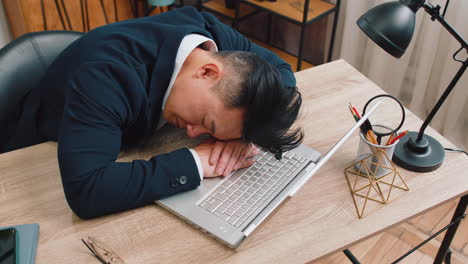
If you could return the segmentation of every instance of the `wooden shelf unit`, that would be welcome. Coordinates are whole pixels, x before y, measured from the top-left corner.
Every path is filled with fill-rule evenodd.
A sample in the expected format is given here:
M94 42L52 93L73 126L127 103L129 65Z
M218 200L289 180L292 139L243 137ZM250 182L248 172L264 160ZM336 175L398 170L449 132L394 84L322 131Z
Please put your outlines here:
M305 0L278 0L274 2L271 2L267 0L244 0L242 1L252 6L257 7L263 10L271 12L276 15L283 17L295 23L303 23ZM309 6L306 24L312 23L317 20L335 11L335 5L323 0L309 0Z
M281 58L285 61L291 65L293 72L294 72L298 71L297 66L298 57L290 54L260 41L250 38L251 41L259 45L272 51ZM302 70L303 70L314 67L315 66L311 64L306 61L302 60Z
M210 0L201 4L203 8L216 13L227 18L234 20L235 18L235 14L236 10L234 9L230 9L225 7L225 1L223 0ZM251 6L247 5L241 5L239 11L240 17L244 17L253 14L257 9Z
M327 59L326 61L331 62L339 10L341 0L336 0L336 4L323 0L276 0L274 3L267 0L239 0L237 16L236 9L226 9L224 0L200 0L200 8L216 13L232 21L232 26L235 27L237 22L260 11L264 11L272 15L278 16L300 26L301 28L298 52L297 59L295 59L296 65L293 69L300 70L311 67L310 63L304 64L306 67L302 67L303 61L303 51L306 26L315 22L333 13L335 14L333 21L333 25ZM278 52L282 52L288 58L292 55L280 50L276 49ZM306 3L308 3L308 9L304 10ZM270 26L268 36L271 36L271 28ZM272 47L266 43L271 50Z

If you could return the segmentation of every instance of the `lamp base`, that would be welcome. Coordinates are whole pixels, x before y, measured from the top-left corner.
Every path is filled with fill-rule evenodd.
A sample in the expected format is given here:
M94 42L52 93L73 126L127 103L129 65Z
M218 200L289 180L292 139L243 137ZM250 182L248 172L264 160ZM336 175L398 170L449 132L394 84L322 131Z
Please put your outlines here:
M406 136L402 138L396 146L392 160L398 165L408 170L418 172L428 172L433 171L440 167L445 157L445 152L443 147L437 140L430 136L424 134L422 140L418 142L416 141L418 134L417 132L409 132Z

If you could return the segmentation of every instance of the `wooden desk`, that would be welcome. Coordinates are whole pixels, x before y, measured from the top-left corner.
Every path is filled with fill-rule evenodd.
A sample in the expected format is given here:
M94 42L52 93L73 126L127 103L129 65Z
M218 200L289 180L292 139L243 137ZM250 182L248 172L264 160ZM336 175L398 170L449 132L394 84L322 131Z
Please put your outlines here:
M358 220L343 172L356 156L358 137L356 133L335 155L293 198L288 200L261 226L235 250L231 250L160 207L152 205L122 213L86 221L81 220L72 213L65 201L57 164L55 143L47 143L0 155L0 226L38 222L40 226L40 237L36 263L98 263L79 238L92 235L107 243L128 263L303 263L320 258L343 249L443 203L467 193L468 187L468 157L458 153L448 153L444 164L435 172L420 174L400 170L411 190L406 194L363 219ZM324 153L354 124L346 106L350 101L360 109L371 96L382 93L382 90L345 62L341 60L300 72L296 74L304 100L303 118L298 122L306 131L305 143ZM417 130L422 122L411 113L407 111L407 120L403 129ZM445 146L453 145L433 130L429 128L427 133L437 138Z

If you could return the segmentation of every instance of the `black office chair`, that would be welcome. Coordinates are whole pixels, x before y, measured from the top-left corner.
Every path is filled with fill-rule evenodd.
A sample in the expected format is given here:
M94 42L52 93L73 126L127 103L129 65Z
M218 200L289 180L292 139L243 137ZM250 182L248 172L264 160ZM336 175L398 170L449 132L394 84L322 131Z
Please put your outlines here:
M22 100L29 91L40 82L49 66L53 61L67 46L84 34L84 33L68 31L40 31L26 34L8 44L0 50L0 137L6 137L12 133L7 131L9 129L4 123L8 124L7 120L14 118L13 114L19 112ZM6 139L2 138L0 143Z
M49 66L58 55L71 43L80 37L84 33L67 31L40 31L26 34L8 44L0 50L0 120L6 119L7 115L14 111L23 97L35 86L39 83Z

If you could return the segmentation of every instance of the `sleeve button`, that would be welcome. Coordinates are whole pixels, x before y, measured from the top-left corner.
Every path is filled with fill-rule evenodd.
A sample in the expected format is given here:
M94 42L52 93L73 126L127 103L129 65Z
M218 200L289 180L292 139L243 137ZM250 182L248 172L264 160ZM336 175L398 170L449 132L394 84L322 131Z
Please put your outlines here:
M185 185L187 182L187 177L185 176L181 176L179 180L179 182L181 185Z

